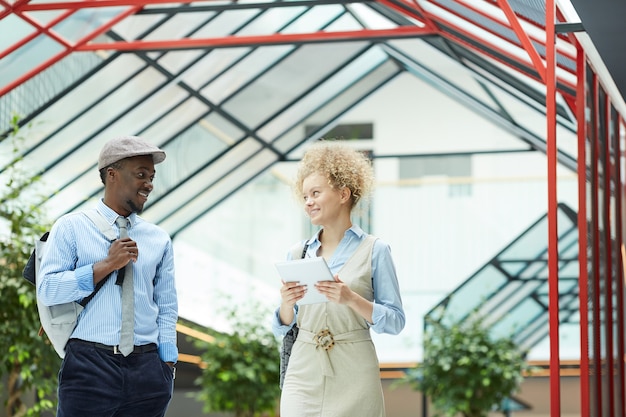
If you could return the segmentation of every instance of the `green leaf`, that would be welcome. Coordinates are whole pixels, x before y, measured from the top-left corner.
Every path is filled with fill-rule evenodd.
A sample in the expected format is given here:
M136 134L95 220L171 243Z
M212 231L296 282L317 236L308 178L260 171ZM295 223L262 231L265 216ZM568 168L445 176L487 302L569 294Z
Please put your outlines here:
M3 384L1 397L9 399L5 406L6 410L19 410L26 416L39 416L56 408L56 402L52 400L57 389L57 373L60 366L60 359L46 338L36 335L40 326L34 286L22 278L21 274L35 242L51 224L45 217L40 207L46 195L51 194L45 191L39 175L22 167L22 158L24 138L31 127L20 127L19 117L13 114L10 134L2 140L11 140L13 153L4 169L9 179L0 189L0 296L3 301L0 307L0 353L0 379L20 380L20 384ZM37 394L33 403L33 393Z

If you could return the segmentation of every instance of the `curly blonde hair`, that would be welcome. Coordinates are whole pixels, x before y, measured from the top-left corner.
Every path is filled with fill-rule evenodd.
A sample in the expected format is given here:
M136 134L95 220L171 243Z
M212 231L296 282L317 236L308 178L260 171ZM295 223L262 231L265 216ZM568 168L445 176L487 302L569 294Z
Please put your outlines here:
M329 185L335 189L346 187L351 191L351 210L363 199L368 198L373 187L374 175L371 160L363 153L337 141L321 140L311 145L306 151L300 163L294 184L294 192L301 202L303 193L303 181L310 175L315 173L325 176L328 180Z

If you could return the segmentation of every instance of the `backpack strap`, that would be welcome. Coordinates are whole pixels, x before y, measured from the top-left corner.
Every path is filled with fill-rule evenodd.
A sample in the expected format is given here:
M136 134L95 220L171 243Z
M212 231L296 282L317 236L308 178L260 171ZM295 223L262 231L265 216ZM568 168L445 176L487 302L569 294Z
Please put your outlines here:
M100 212L96 209L86 210L81 212L86 216L98 227L100 231L108 240L112 242L117 239L117 234L112 227Z
M86 210L81 212L86 216L97 226L100 231L108 240L112 242L117 239L117 234L113 228L108 222L102 214L96 209ZM93 292L88 296L81 300L79 304L85 307L87 304L96 294L109 278L110 278L111 274L110 274L99 282L96 286Z

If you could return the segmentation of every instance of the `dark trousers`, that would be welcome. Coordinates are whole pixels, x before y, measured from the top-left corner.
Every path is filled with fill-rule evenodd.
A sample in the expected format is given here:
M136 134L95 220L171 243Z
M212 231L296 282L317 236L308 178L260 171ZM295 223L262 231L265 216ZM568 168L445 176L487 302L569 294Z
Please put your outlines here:
M70 341L66 348L66 354L59 372L58 404L57 417L163 417L173 393L173 372L167 364L161 361L156 350L144 353L132 353L126 357L80 341Z

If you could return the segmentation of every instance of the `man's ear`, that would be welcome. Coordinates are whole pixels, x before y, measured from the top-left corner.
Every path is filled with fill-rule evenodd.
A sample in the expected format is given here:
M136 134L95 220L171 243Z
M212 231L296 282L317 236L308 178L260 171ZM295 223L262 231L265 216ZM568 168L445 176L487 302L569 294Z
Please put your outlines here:
M106 176L106 182L109 183L115 182L115 179L117 175L117 170L111 167L107 167L106 169L106 173L105 178Z

